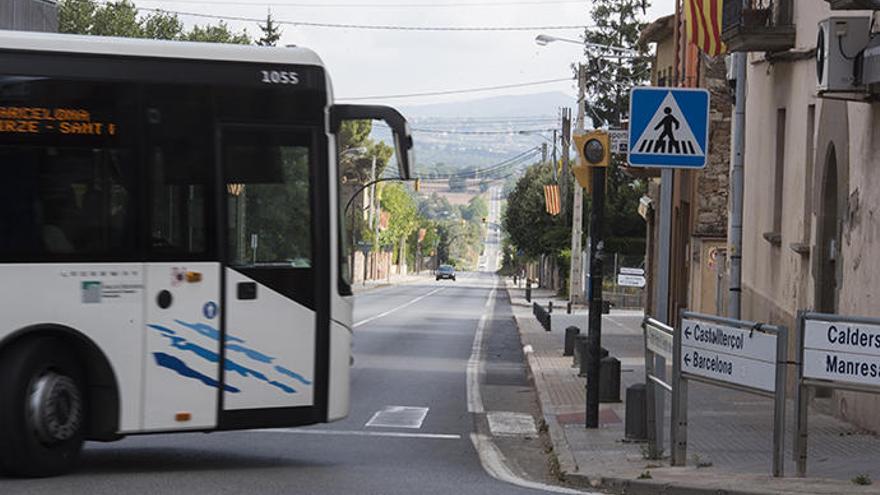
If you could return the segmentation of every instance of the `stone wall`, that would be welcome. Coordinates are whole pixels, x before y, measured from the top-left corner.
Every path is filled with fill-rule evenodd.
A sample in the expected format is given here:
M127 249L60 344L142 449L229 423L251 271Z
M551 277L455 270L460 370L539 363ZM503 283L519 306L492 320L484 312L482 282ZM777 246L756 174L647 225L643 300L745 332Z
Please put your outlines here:
M705 169L698 173L696 178L695 211L693 235L699 237L707 237L726 238L727 229L731 123L732 102L726 78L726 71L723 57L709 58L703 57L704 72L702 86L710 91L710 141L708 163Z

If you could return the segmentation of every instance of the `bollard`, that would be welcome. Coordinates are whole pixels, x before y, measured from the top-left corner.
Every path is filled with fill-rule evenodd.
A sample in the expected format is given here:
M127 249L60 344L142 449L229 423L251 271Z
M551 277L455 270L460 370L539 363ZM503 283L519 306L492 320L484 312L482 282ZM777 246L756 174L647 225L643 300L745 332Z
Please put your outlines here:
M515 275L513 277L513 282L515 286L518 286L518 277L519 276Z
M578 376L585 376L585 358L587 350L587 335L579 334L574 337L573 367L578 368L579 371Z
M576 337L579 335L580 331L579 327L572 326L568 326L565 331L564 348L564 352L563 356L571 356L574 354L575 342Z
M601 359L600 364L599 399L600 403L616 403L620 402L620 389L621 367L620 362L617 358L608 356Z
M572 312L572 303L569 301L567 304L567 314L571 314Z
M548 313L552 313L553 309L553 301L549 301L548 306Z
M531 302L531 280L527 278L526 285L526 291L525 293L527 302Z
M602 314L610 314L610 310L612 305L610 301L604 301L603 299L602 304Z
M648 440L647 429L647 417L646 413L647 395L646 384L640 383L628 387L626 391L625 420L625 437L627 440L640 441Z

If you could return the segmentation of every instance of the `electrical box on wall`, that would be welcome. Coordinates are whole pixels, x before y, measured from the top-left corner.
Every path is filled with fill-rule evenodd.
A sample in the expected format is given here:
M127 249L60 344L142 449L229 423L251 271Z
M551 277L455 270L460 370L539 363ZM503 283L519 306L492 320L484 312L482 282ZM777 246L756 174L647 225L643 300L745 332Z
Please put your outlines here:
M816 58L818 89L820 96L837 93L865 93L868 89L863 79L863 55L871 40L871 28L872 18L867 16L857 17L831 17L820 22L817 37L817 53Z

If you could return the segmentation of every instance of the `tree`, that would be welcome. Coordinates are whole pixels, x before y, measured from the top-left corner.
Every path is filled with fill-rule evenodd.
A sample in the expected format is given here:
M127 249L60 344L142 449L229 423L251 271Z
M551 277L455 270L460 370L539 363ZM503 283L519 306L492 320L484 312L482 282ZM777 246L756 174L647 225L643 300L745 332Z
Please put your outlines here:
M283 33L275 22L272 17L271 11L269 11L265 25L258 25L263 34L262 37L257 40L255 44L262 46L276 46Z
M221 22L214 26L196 26L189 32L185 31L183 23L176 15L160 11L156 11L146 16L139 16L137 6L129 0L116 0L101 4L95 0L61 0L58 5L59 31L63 33L89 35L212 42L243 44L250 44L251 40L246 32L233 33L225 23Z
M508 197L507 208L503 216L502 223L504 229L510 237L511 242L528 257L536 257L542 254L558 254L570 244L570 229L561 215L553 216L546 213L543 186L551 182L551 173L547 167L537 165L529 168Z
M383 245L399 243L400 247L398 258L398 264L406 261L405 241L418 225L418 209L415 201L402 184L385 184L382 190L382 196L381 203L382 209L390 214L388 229L380 233L380 240Z
M629 59L608 57L608 51L587 46L584 51L587 56L586 82L588 114L596 127L605 126L620 129L624 118L628 117L629 95L627 88L644 84L648 81L649 70L647 57ZM644 239L645 225L637 211L639 200L646 190L645 184L626 175L621 167L625 164L623 157L615 156L607 172L606 218L607 250L635 253L645 244L628 242L635 238ZM643 14L649 6L648 0L593 0L591 13L593 26L585 31L584 42L623 47L645 53L638 43L639 36L645 25L639 19L639 12Z

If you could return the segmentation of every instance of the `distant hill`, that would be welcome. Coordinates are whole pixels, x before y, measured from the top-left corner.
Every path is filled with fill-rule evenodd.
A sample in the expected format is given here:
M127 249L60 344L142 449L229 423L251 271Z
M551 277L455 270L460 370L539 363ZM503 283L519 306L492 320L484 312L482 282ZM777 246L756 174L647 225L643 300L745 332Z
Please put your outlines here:
M414 133L416 171L426 171L439 162L459 169L491 166L544 143L552 147L552 129L560 129L559 107L576 107L575 98L563 92L544 92L532 94L489 97L460 102L400 107L401 111L409 120ZM522 163L528 166L534 161Z
M574 97L563 92L556 91L522 95L513 95L489 97L459 102L434 104L414 106L402 106L400 109L407 118L434 118L453 117L457 118L466 117L477 118L500 117L512 117L542 115L556 116L558 107L575 107L576 101Z

